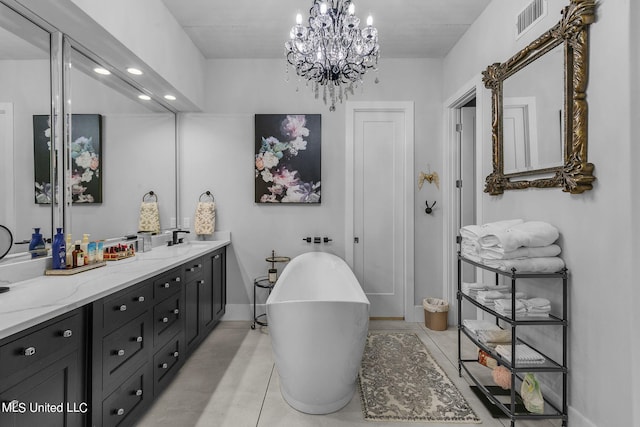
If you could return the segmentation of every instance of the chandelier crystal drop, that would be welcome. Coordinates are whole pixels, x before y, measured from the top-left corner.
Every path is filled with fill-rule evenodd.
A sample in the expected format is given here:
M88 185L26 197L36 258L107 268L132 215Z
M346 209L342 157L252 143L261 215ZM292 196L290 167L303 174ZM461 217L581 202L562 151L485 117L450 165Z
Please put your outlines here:
M360 20L355 14L355 7L351 0L314 0L308 20L308 26L303 25L302 17L299 13L290 33L290 40L285 43L285 52L287 61L295 70L297 75L310 81L317 99L322 86L324 102L330 101L330 111L334 111L336 102L347 98L349 92L353 94L354 87L363 82L363 78L368 69L376 69L379 57L378 32L372 24L372 16L368 17L365 28L360 29Z

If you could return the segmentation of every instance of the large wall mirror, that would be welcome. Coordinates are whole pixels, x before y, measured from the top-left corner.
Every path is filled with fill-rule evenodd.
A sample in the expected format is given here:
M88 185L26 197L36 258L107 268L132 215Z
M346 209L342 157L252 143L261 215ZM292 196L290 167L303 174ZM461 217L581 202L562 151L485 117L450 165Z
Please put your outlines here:
M52 237L52 228L51 180L48 170L44 170L43 174L36 176L33 124L33 115L50 115L52 106L51 98L50 33L6 6L0 3L0 205L0 223L10 230L14 238L14 244L10 253L24 252L28 250L28 243L34 228L38 226L45 237ZM47 165L50 161L50 144L45 144L40 155ZM49 198L49 203L39 203L45 198Z
M93 240L121 237L138 232L138 215L143 196L152 190L157 196L162 230L175 227L177 215L176 116L161 102L138 98L147 91L126 77L126 73L113 68L77 42L64 37L34 16L17 12L0 1L0 201L0 224L6 226L13 235L13 246L9 255L0 262L5 264L23 260L34 228L39 227L45 238L51 238L56 227L62 227L78 241L87 232ZM60 119L55 126L51 126L52 105L57 105L61 112L62 101L52 102L57 98L64 98L65 126ZM111 74L99 74L94 71L99 68L111 70ZM63 169L51 170L62 163L66 164ZM60 82L64 82L64 93L60 93Z
M570 4L563 9L561 21L504 63L491 64L483 74L483 81L486 87L492 90L492 129L493 171L486 179L485 191L493 195L501 194L508 189L522 189L532 187L546 188L559 187L569 193L581 193L592 188L594 165L587 162L587 107L586 94L588 71L588 26L594 21L595 5L594 0L571 0Z
M176 115L152 99L139 99L143 92L116 75L116 71L72 42L69 58L71 72L70 91L66 96L71 102L71 134L68 142L70 154L70 204L67 227L75 239L81 239L84 233L88 233L93 240L120 237L138 232L139 209L144 195L151 191L156 195L160 216L161 227L165 229L175 227L177 203L176 192Z

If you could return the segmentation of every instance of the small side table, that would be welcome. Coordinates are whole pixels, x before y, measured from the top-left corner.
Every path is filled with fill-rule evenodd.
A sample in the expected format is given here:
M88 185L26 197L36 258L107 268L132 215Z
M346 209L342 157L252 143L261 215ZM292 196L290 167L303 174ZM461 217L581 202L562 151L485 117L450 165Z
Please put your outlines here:
M266 312L261 314L257 315L256 310L256 289L258 288L267 289L269 294L273 288L275 283L269 282L268 277L265 276L254 279L253 300L253 322L251 325L251 329L255 329L256 324L263 326L268 326L268 322L266 320ZM262 320L258 319L265 318Z

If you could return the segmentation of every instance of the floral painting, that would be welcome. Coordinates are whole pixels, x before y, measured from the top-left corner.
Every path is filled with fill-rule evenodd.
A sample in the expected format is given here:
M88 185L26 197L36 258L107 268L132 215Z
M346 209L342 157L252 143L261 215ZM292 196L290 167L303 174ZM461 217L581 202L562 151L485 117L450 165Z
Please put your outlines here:
M321 197L321 114L255 114L255 203L320 203Z
M102 116L95 114L73 114L71 126L72 134L70 151L71 161L71 186L73 203L102 203L101 153L102 145ZM33 119L34 125L34 149L35 199L36 203L51 203L52 195L50 180L50 159L51 141L50 117L45 115L35 115Z

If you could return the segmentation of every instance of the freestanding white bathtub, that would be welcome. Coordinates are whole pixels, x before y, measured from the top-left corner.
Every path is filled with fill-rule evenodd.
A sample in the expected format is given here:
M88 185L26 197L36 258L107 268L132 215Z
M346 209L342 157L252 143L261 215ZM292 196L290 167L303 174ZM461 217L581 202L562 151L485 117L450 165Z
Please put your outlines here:
M287 265L266 302L269 330L276 367L279 373L281 393L290 406L302 412L312 414L326 414L337 411L350 402L356 389L356 381L368 330L369 302L354 274L344 260L334 255L320 252L309 252L296 257Z

